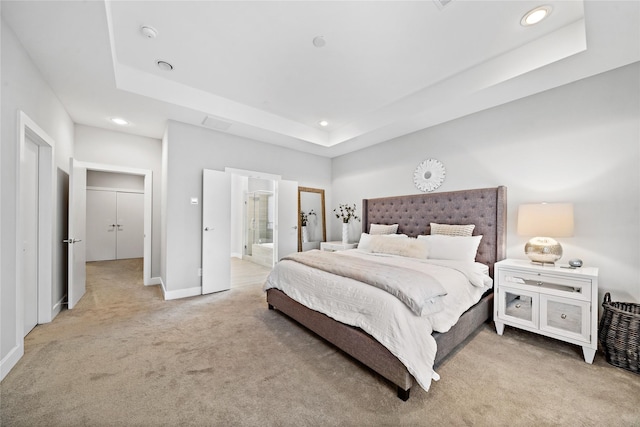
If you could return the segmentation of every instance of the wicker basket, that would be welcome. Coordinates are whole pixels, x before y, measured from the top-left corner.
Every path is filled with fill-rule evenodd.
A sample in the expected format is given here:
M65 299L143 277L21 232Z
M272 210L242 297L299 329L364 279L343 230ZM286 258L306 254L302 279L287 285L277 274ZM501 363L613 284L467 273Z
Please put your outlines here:
M602 305L604 309L599 328L599 341L603 348L607 362L615 366L626 369L640 375L640 304L617 302L611 302L610 294L607 292L604 297L604 301Z

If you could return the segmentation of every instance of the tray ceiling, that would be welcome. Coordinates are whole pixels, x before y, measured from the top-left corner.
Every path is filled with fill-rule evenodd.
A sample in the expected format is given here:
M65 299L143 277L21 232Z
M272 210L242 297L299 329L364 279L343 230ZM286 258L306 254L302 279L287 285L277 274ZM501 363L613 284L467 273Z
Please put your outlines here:
M548 18L536 26L524 27L519 23L524 13L542 4L536 1L451 1L444 6L434 1L241 1L226 1L2 2L2 13L76 123L108 127L105 117L123 116L132 123L125 131L161 138L168 119L206 126L225 132L329 156L348 152L638 60L638 42L627 39L607 54L610 58L582 58L598 54L598 38L603 28L615 27L610 17L625 18L618 26L638 33L634 2L619 2L628 11L608 8L605 2L559 1L543 2L554 9ZM599 62L593 69L579 69L570 62ZM140 29L145 25L157 30L156 38L148 38ZM171 72L159 69L158 60L172 64ZM324 46L314 46L315 38L321 36ZM616 40L615 32L606 37ZM327 120L326 128L318 123Z

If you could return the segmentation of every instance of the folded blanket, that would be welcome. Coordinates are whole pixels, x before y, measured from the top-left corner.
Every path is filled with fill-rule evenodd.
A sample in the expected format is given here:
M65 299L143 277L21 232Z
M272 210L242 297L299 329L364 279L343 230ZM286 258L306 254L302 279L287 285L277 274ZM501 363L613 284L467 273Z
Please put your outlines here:
M410 308L412 312L419 316L434 314L444 309L440 298L448 293L438 280L426 273L391 265L385 265L366 259L341 256L339 253L315 250L290 254L282 259L291 260L324 271L344 277L350 278L376 287L385 291L397 298Z

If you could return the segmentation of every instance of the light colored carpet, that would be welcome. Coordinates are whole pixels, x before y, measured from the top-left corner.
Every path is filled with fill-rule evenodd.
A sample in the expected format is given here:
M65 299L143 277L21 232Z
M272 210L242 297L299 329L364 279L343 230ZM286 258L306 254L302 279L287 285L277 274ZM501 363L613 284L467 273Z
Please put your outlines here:
M349 426L410 425L542 426L547 425L589 426L640 426L640 376L608 365L600 353L592 366L582 361L581 348L507 327L502 338L487 324L468 343L437 369L443 379L434 383L428 393L415 387L408 402L397 399L395 387L276 311L268 311L261 288L265 271L254 271L254 284L247 283L247 276L239 276L241 285L223 293L164 302L159 288L142 286L139 260L89 263L87 293L74 310L62 312L52 323L38 326L26 337L24 357L0 385L1 426L110 426L201 425L268 426L341 425Z

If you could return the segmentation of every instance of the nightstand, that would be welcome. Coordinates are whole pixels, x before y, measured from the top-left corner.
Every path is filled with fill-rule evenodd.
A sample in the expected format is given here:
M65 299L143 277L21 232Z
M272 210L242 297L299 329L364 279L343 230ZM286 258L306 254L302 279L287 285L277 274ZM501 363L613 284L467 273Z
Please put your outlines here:
M598 269L593 267L584 267L572 269L555 266L533 264L529 261L506 259L495 264L494 309L494 320L498 336L503 334L505 324L514 327L582 346L584 358L587 363L593 362L597 348L597 331Z
M333 241L329 242L321 242L320 249L324 251L338 251L356 248L359 245L356 243L343 243L340 241Z

